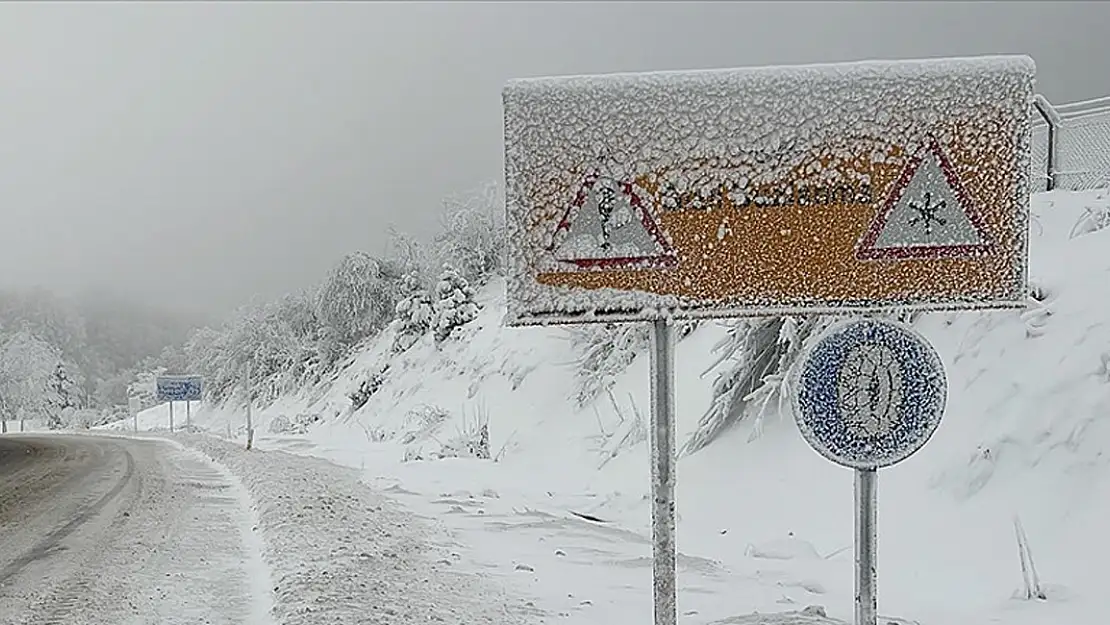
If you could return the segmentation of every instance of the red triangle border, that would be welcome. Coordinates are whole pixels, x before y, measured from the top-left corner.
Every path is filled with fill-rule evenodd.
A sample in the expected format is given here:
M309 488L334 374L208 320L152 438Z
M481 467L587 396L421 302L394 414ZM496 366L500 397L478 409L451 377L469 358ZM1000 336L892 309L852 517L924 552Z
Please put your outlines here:
M892 260L954 258L981 255L993 247L988 229L961 184L950 161L935 138L930 137L928 146L915 154L894 185L869 229L856 245L856 257L862 260ZM922 164L925 152L931 152L935 155L948 184L955 194L972 226L976 229L984 242L976 244L917 246L878 249L874 247L896 205L904 193L907 186Z
M607 269L619 269L634 265L638 268L653 269L672 268L678 266L678 260L673 247L667 240L642 199L633 189L633 185L628 182L620 182L621 192L629 198L629 202L633 209L639 213L641 221L648 233L664 250L663 254L654 256L564 260L556 259L559 263L575 265L580 268ZM553 253L556 245L555 241L559 233L570 228L573 214L584 205L593 186L600 178L599 172L595 171L587 175L572 204L566 211L554 231L551 244L547 248L546 252Z

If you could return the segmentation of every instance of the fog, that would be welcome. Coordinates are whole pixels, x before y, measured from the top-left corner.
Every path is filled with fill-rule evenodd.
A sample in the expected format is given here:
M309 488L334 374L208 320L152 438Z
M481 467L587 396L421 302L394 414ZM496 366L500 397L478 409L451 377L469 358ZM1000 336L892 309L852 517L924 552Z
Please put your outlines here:
M2 3L0 11L0 199L0 286L37 284L63 293L105 287L167 307L218 315L252 298L269 298L315 283L342 254L357 249L380 253L390 224L419 235L432 232L443 196L502 178L500 87L509 77L1027 52L1038 62L1038 90L1059 103L1110 94L1110 3L868 3L464 3Z

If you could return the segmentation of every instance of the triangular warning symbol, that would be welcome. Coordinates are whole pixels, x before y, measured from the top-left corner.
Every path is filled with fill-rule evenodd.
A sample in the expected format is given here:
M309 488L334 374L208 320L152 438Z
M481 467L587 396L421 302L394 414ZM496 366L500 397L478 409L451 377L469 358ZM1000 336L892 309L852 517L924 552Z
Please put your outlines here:
M620 182L593 174L587 178L572 204L556 228L550 249L556 260L583 268L615 269L624 268L657 268L672 267L677 264L677 258L671 245L631 183Z
M991 248L987 232L976 209L962 189L953 167L938 143L934 140L911 159L896 182L872 225L857 246L857 256L862 259L950 258L978 255Z

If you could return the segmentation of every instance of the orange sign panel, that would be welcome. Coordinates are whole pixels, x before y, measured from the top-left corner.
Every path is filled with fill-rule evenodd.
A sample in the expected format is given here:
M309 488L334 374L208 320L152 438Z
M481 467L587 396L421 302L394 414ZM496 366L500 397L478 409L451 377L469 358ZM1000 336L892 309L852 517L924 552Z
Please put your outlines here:
M981 309L1021 307L1026 296L1030 129L1034 65L1024 56L530 79L513 81L504 89L509 325L650 319L664 314L687 318L912 309Z

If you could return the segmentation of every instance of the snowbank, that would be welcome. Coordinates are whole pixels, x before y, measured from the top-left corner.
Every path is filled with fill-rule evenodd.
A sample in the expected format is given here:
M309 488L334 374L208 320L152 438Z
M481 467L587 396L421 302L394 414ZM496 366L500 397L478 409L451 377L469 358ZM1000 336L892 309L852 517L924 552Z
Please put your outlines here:
M277 452L247 452L240 446L197 434L175 434L172 438L198 450L229 469L246 486L254 502L265 546L265 558L273 571L276 622L282 625L316 625L322 623L375 623L394 625L476 625L481 624L508 625L525 622L525 607L493 589L491 583L477 575L454 571L457 555L446 545L434 545L437 536L427 525L360 483L357 472L320 460Z

